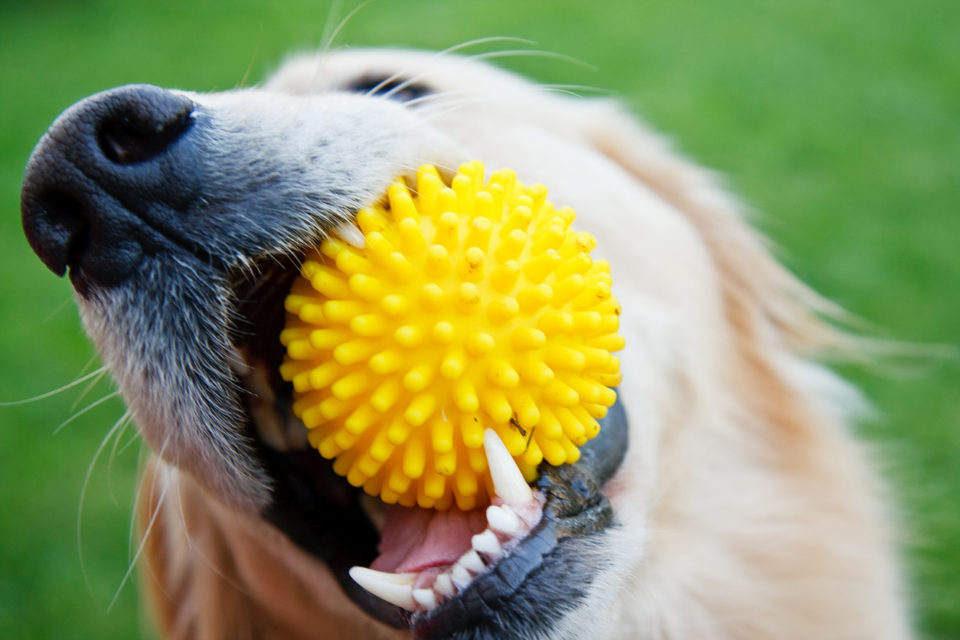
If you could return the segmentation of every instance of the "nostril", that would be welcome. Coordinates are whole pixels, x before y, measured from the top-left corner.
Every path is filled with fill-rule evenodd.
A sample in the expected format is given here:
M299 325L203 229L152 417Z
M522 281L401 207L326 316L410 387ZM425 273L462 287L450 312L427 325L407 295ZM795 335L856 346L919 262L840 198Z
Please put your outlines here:
M171 113L148 108L144 109L142 104L133 103L105 118L100 124L97 131L97 142L104 156L114 163L124 165L147 161L161 154L185 133L192 123L192 105L184 105Z
M21 193L22 226L32 247L47 267L60 276L69 269L76 290L93 285L107 287L120 284L141 265L148 252L156 249L164 232L156 229L170 203L186 200L184 185L193 185L190 169L195 165L196 142L189 139L197 106L187 95L147 85L129 85L91 96L63 112L40 141L29 159ZM163 200L158 210L151 209L157 200Z
M29 215L25 212L23 223L30 244L46 266L58 275L63 275L69 265L76 264L89 245L88 213L85 208L77 199L62 191L51 189L41 193L31 205Z

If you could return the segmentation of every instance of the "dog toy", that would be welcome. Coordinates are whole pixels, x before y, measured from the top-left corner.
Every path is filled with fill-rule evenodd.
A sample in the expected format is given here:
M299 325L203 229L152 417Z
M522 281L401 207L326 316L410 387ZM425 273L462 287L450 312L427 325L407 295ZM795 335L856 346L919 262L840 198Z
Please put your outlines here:
M280 339L288 351L280 374L294 386L294 412L308 428L309 441L352 484L388 503L441 509L483 507L494 493L483 449L484 429L493 428L530 482L543 459L553 466L577 461L580 446L599 432L598 421L615 401L620 362L612 353L625 345L618 332L620 307L612 294L608 262L590 258L596 239L570 227L575 215L571 209L554 209L542 185L524 186L509 169L495 172L485 185L483 164L471 161L446 185L433 165L418 169L416 190L394 181L381 204L359 211L352 232L329 237L307 257L285 303L287 322Z

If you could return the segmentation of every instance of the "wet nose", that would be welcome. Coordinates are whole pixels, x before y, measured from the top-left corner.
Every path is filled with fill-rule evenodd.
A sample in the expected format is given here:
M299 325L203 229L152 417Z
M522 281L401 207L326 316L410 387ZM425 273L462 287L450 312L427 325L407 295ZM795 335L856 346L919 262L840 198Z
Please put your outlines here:
M107 287L118 283L131 273L158 239L156 225L150 222L151 203L160 202L174 205L184 196L181 177L191 172L192 150L182 143L193 123L194 103L185 96L148 85L131 85L94 95L69 108L54 123L35 148L28 163L21 196L22 222L28 241L45 265L59 276L69 268L89 282Z

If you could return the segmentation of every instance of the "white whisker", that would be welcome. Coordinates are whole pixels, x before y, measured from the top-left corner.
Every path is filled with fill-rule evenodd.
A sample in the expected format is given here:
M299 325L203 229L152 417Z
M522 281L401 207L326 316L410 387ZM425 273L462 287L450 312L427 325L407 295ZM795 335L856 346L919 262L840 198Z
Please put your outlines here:
M325 34L323 38L323 44L322 49L323 53L327 53L339 34L352 19L356 15L370 4L373 0L366 0L349 12L337 26L329 36ZM340 6L341 2L336 2L336 13L339 13ZM332 16L335 8L331 7L331 14Z
M546 50L518 49L513 50L505 50L482 53L470 56L470 58L477 60L486 60L504 57L540 57L558 60L570 63L593 71L598 70L595 66L580 59L568 55Z
M147 538L154 525L162 507L166 494L167 486L164 486L157 501L157 505L153 512L135 553L129 564L127 569L108 606L106 611L108 614L116 603L123 588L129 579L145 546Z
M92 410L98 406L120 395L120 391L114 391L91 403L82 409L73 414L72 416L63 422L53 431L53 435L57 435L61 430L78 418Z
M336 27L333 26L337 20L337 16L340 14L343 4L342 0L334 0L330 4L321 34L320 43L321 50L326 52L331 41L333 32Z
M140 440L140 434L135 430L130 436L124 444L119 447L118 451L118 455L122 455L132 444ZM131 420L127 425L133 424Z
M463 42L432 54L431 59L443 57L473 46L495 42L511 42L534 45L536 42L522 38L507 36L491 36ZM426 77L427 73L423 73L407 79L383 94L383 98L388 98L410 85ZM385 79L367 91L366 95L374 95L385 86L405 75L406 71L400 71Z
M263 39L263 26L261 23L259 33L252 53L246 69L237 88L244 88L246 85L261 47Z
M71 405L70 411L75 411L83 400L97 385L107 373L106 368L102 368L101 374L97 376L87 384L87 385L81 392Z
M135 492L132 506L128 531L128 547L127 552L128 558L132 551L133 540L135 539L136 520L139 509L140 500L143 492L142 487L143 470L146 457L145 453L148 449L144 445L143 441L140 439L141 445L137 456L136 477L141 479L141 484ZM132 438L131 442L136 440Z
M429 104L429 103L441 101L445 99L455 99L461 96L470 96L475 94L468 91L446 91L442 93L436 93L424 95L410 100L403 103L407 107L414 107L425 103Z
M137 476L141 478L139 488L135 495L128 533L128 557L131 557L133 550L133 544L136 539L137 516L139 512L141 498L144 493L142 488L146 483L146 478L142 471L145 447L141 446L138 456L138 468ZM164 463L161 457L166 448L170 437L166 436L157 456L149 486L154 489L157 485L158 477ZM152 529L156 514L163 502L167 487L166 485L157 502L157 506L148 526L141 534L141 544L144 542ZM153 455L147 447L147 458ZM122 582L118 589L122 587Z
M72 297L67 297L48 314L41 322L41 324L45 324L65 309L72 301Z
M118 452L118 447L126 429L131 423L131 414L128 409L120 418L121 427L117 430L108 460L107 477L108 492L115 505L119 507L119 503L114 492L112 482L112 473L114 460Z
M583 95L570 90L553 88L545 88L545 91L553 94L567 96L575 98L583 98Z
M590 85L565 83L541 83L536 86L549 90L560 89L575 91L581 91L605 95L616 95L614 91L607 89Z
M56 389L28 398L16 401L0 402L0 407L7 406L14 406L26 404L43 400L63 392L81 384L92 378L103 374L107 370L105 366L100 368L85 375L71 382Z
M112 435L119 429L129 415L126 411L123 416L115 422L107 432L97 448L91 461L88 466L82 482L79 500L77 519L77 537L78 553L81 571L89 593L93 594L93 590L85 564L83 552L82 531L83 509L87 491L96 463L104 450Z

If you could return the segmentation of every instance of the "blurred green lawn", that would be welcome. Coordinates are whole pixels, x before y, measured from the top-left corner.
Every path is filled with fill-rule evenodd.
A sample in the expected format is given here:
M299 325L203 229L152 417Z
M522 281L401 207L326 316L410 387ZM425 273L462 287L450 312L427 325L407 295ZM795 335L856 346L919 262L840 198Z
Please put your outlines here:
M572 83L612 89L696 159L722 172L749 203L785 262L819 290L875 325L880 336L951 345L957 342L960 294L960 4L956 0L759 2L636 1L524 3L499 1L379 1L362 8L341 33L334 46L387 44L439 49L480 36L507 35L535 39L540 47L587 61L594 69L544 57L503 58L501 63L545 82ZM18 202L23 166L35 141L61 109L89 93L133 81L201 90L226 89L262 78L289 52L321 44L329 6L319 2L255 2L6 0L0 8L0 401L22 399L53 389L98 366L79 325L67 283L54 278L30 252L20 229ZM98 446L124 408L112 398L57 430L71 414L113 391L105 380L81 399L81 387L33 404L0 408L0 634L10 638L150 638L143 623L133 577L120 589L128 566L130 510L139 446L130 428L116 447L108 442L83 501L80 487ZM861 432L877 445L903 504L919 628L931 639L960 638L960 369L950 360L918 367L843 371L863 387L880 411Z

